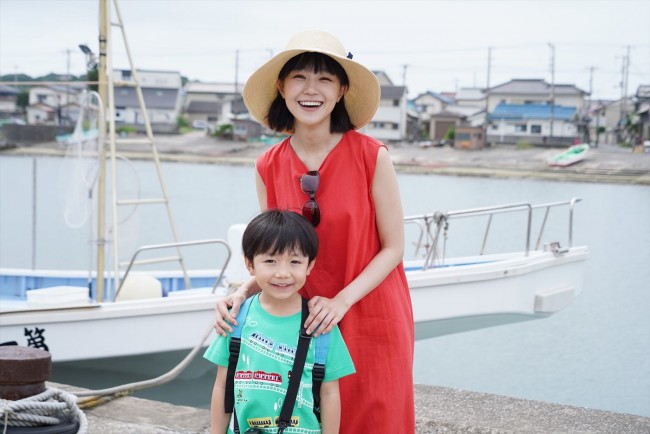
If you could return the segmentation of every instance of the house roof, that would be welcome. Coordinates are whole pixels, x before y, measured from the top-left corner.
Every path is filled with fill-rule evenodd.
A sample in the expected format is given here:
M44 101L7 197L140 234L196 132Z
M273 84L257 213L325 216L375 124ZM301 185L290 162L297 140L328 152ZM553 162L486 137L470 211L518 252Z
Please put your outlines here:
M36 102L38 103L31 104L27 106L28 111L29 110L36 109L48 112L53 112L57 110L57 108L41 102Z
M645 99L650 98L650 85L639 85L635 95L637 98L641 98Z
M489 94L508 94L531 95L547 95L551 93L551 85L542 79L513 79L508 82L489 88ZM582 90L571 84L553 84L554 95L588 95L588 92Z
M191 101L186 109L187 113L219 113L221 104L216 102L206 101Z
M485 96L485 90L481 88L460 88L456 93L455 97L456 101L465 100L477 101L484 100Z
M406 86L381 86L381 99L399 99L403 97L406 91Z
M235 93L235 87L234 83L220 82L204 82L192 81L185 84L184 89L186 93L203 93L226 94L231 94ZM243 89L244 83L238 83L237 89L240 94Z
M470 106L456 105L452 104L452 105L447 106L445 110L451 113L456 113L467 117L472 116L484 111L484 107L476 107Z
M81 84L77 85L69 84L71 85L38 85L31 88L30 91L36 91L39 89L47 89L59 93L63 93L78 94L82 92L86 88L85 84Z
M498 119L520 120L537 119L551 119L551 104L511 104L499 103L489 115L489 119L493 120ZM571 120L576 113L576 107L570 107L558 105L553 105L553 119L558 120Z
M392 86L393 84L392 80L390 78L384 71L380 70L373 70L372 72L375 74L381 86Z
M432 115L430 116L433 118L452 118L463 119L467 116L461 113L460 113L447 110L444 110L440 112Z
M142 88L143 95L147 108L168 109L175 109L179 93L179 89L168 89L146 88ZM139 108L139 101L138 101L135 88L129 87L115 87L115 105L122 107L135 107Z
M0 85L0 94L5 95L17 95L19 92L18 88L11 86L4 85Z
M438 93L430 91L429 91L422 93L415 97L414 100L417 100L422 97L427 96L437 99L442 102L446 104L453 104L453 100Z

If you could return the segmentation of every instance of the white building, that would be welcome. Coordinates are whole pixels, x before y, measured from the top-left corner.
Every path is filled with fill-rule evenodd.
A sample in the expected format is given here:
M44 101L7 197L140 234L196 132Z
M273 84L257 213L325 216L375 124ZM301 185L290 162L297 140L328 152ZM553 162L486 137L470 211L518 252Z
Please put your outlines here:
M373 71L377 76L381 86L381 94L379 107L375 115L371 121L363 130L363 132L379 140L386 142L401 142L407 140L407 88L404 86L394 86L388 76L383 71Z
M157 126L159 130L163 129L167 130L175 128L181 107L181 74L177 71L136 70L140 83L146 108L150 123ZM130 70L114 70L116 122L138 126L144 124L144 119L134 85L134 80Z
M29 104L26 109L27 115L27 123L33 125L66 125L71 126L77 121L79 114L79 106L80 96L84 88L84 85L54 85L52 86L36 86L30 89L29 94Z

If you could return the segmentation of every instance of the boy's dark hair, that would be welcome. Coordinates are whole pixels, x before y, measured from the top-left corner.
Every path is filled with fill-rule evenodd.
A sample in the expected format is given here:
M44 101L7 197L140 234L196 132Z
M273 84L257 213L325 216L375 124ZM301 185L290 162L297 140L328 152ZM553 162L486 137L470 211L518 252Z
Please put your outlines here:
M273 254L296 251L306 255L311 263L316 257L319 243L318 237L311 223L299 214L289 211L273 209L265 211L254 218L248 225L244 232L242 240L242 247L245 258L252 263L256 255L263 254Z
M349 79L343 67L336 60L322 53L306 52L297 55L288 60L279 73L278 79L282 81L293 71L307 70L316 73L323 71L334 75L338 77L342 85L349 86ZM285 101L278 91L275 99L270 106L267 118L269 126L274 130L282 132L287 131L293 132L295 119L287 107ZM354 128L344 103L344 95L335 106L331 114L330 125L330 133L342 133Z

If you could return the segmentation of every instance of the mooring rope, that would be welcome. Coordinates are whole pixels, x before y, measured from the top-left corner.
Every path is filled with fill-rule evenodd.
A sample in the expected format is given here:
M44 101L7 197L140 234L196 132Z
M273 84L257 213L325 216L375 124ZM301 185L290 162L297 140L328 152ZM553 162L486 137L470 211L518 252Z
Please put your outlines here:
M16 401L0 399L0 411L2 411L3 429L2 433L6 434L8 426L29 427L55 425L65 422L79 421L79 428L76 434L86 434L88 426L86 415L76 405L77 397L70 393L49 387L42 393Z
M84 408L90 408L104 403L111 400L125 395L131 392L160 385L168 382L176 378L192 361L201 350L205 341L211 336L214 327L212 321L209 327L194 348L188 353L184 359L168 372L152 379L140 381L100 390L93 390L75 391L75 394L80 397L86 397L78 400L78 403ZM98 399L100 396L111 397L109 400Z

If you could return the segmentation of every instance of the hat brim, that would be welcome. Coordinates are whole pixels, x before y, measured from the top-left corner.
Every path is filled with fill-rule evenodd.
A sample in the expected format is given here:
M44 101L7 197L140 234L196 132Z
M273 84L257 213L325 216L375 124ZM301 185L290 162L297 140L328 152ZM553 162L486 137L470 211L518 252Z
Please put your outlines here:
M380 99L380 86L376 75L364 66L352 60L330 52L326 52L320 49L288 49L276 55L252 74L245 84L243 91L243 100L251 115L262 124L269 127L267 118L271 104L275 99L278 92L276 86L279 74L286 62L296 55L307 52L318 52L328 55L338 62L344 69L349 79L349 88L344 97L345 107L356 130L366 125L374 116L378 108Z

